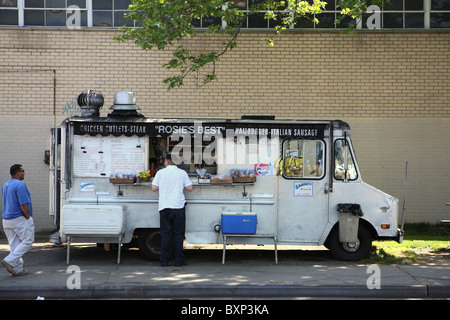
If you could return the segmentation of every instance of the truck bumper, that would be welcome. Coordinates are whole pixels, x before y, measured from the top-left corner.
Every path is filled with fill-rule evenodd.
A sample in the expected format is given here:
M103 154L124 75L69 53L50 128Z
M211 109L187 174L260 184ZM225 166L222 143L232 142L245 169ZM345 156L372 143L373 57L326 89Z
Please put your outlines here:
M402 243L403 241L404 232L398 228L397 229L397 234L394 236L388 236L378 237L377 240L385 241L389 241L391 240L395 241L399 243Z

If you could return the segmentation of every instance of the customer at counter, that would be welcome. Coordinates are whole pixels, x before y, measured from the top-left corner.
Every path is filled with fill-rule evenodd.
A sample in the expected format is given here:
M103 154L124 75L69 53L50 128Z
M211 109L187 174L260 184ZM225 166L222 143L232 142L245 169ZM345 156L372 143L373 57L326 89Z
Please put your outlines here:
M192 183L187 173L176 166L169 153L164 160L165 169L158 170L152 183L152 192L159 191L159 197L158 208L160 215L161 249L160 262L161 266L168 266L172 251L174 252L175 266L182 266L186 264L183 252L183 243L185 236L185 207L186 203L184 194L184 190L192 191L193 187Z

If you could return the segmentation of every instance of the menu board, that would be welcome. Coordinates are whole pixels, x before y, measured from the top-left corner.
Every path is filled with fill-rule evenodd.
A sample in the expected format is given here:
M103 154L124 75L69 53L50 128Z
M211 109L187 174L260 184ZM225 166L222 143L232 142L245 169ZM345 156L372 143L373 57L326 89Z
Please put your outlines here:
M135 175L145 170L145 137L131 136L132 137L122 136L104 136L74 135L73 163L74 173L75 177L109 177L113 175Z

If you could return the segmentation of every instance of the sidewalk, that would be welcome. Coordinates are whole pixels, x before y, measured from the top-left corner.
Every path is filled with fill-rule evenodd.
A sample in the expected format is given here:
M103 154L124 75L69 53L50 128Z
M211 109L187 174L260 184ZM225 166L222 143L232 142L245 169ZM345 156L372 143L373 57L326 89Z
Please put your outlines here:
M136 249L122 249L121 264L116 263L117 251L113 249L109 252L92 244L71 246L71 263L66 265L66 246L54 246L51 242L35 243L30 251L24 256L25 266L32 274L20 277L12 277L4 268L0 268L0 299L35 299L39 296L48 299L93 299L116 298L189 298L204 299L225 298L238 299L242 297L270 299L287 298L422 298L427 299L434 298L443 299L450 298L450 266L447 259L440 259L424 264L398 265L378 265L379 269L360 263L336 261L324 247L302 247L302 250L285 250L279 247L279 265L275 264L273 253L269 246L255 250L239 250L227 249L227 260L225 264L221 264L222 253L220 244L211 249L186 249L187 266L180 267L171 266L163 268L156 262L142 259ZM2 241L0 245L0 258L3 259L8 253L9 247ZM369 290L367 282L374 288ZM81 289L68 289L73 286Z

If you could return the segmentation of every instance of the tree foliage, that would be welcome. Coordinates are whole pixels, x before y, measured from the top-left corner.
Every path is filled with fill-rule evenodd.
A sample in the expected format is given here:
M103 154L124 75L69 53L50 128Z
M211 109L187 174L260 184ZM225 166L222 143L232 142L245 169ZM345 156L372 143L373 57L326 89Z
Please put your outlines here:
M227 51L237 47L237 40L243 23L249 15L261 12L265 12L265 18L275 21L274 29L278 34L300 21L300 19L309 19L319 24L320 13L326 8L326 1L314 0L305 1L293 0L250 0L249 10L241 10L235 5L237 0L133 0L125 17L136 22L136 28L121 26L122 34L113 39L120 42L133 41L144 50L153 49L163 50L167 48L174 48L172 57L163 67L176 71L174 75L167 78L163 81L169 89L182 86L187 76L191 74L195 75L203 73L201 82L204 84L217 79L215 67L216 63ZM217 35L221 35L221 49L217 51L201 52L189 50L182 44L182 40L196 37L198 31L195 27L195 22L204 17L219 22L210 24L206 32ZM367 9L366 0L338 0L337 5L342 17L349 16L358 20ZM212 65L211 72L203 72L205 65ZM268 46L274 46L273 39L267 39ZM386 0L371 0L373 4L382 3ZM354 26L349 26L349 33L353 32Z

